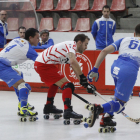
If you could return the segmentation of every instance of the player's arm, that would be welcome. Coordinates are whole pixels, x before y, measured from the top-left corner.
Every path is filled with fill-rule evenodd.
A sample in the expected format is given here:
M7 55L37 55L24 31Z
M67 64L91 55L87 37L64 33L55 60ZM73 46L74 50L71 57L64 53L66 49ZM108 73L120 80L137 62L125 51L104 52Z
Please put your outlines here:
M120 39L115 42L107 47L101 51L98 57L94 66L92 70L89 71L88 76L87 76L89 81L92 82L93 80L94 77L95 79L94 78L95 82L97 82L99 77L98 69L104 59L105 59L106 55L118 50L119 50L120 45L123 39L124 38Z
M91 33L94 39L95 41L96 39L96 38L98 27L96 21L95 21L92 26L92 28Z
M111 45L107 47L101 51L98 57L94 66L94 67L99 68L100 65L105 58L107 54L113 53L115 50L114 46L112 45Z
M80 67L77 61L74 53L70 52L68 53L69 57L70 64L78 79L80 80L79 74L80 75L84 73L82 72Z
M27 58L31 59L31 60L35 61L38 56L38 54L31 46L30 44L29 47L29 48L26 54Z
M77 61L74 53L70 52L68 53L69 57L70 64L79 81L80 81L80 83L83 87L88 88L86 87L90 84L87 82L87 78L86 77L81 70L81 69Z
M98 69L104 59L105 59L106 55L115 51L115 49L113 45L111 45L107 47L101 51L98 57L94 66L92 70L90 70L87 77L90 82L92 82L93 80L94 77L95 79L94 80L96 83L98 80L99 76Z

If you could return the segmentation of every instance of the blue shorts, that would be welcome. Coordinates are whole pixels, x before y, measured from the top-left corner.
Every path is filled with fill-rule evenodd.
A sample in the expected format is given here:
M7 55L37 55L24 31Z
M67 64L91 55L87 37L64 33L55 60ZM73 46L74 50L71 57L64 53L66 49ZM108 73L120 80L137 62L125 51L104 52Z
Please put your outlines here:
M0 62L0 79L1 79L6 82L9 87L10 87L15 84L15 83L21 79L23 79L17 72L13 70L11 66L8 66Z
M131 94L134 86L137 79L138 70L139 68L134 64L132 62L126 61L122 59L118 58L119 59L115 60L111 68L111 72L113 79L114 77L115 87L115 97L116 97L121 100L126 102L128 101Z

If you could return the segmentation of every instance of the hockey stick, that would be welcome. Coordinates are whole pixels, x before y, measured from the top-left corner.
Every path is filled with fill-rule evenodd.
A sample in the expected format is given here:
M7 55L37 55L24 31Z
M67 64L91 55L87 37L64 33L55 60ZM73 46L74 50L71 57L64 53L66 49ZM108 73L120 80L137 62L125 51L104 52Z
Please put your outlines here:
M84 102L88 104L92 104L90 103L86 100L80 96L74 93L72 93L72 94Z
M120 113L129 120L136 123L137 125L140 121L140 118L136 119L134 119L129 116L123 112ZM108 102L101 94L96 91L95 92L96 94L105 101Z
M140 118L136 119L134 119L129 116L123 112L121 112L122 115L129 120L136 123L137 125L140 121ZM86 100L80 96L74 93L72 93L72 94L84 102L88 104L92 104L90 103ZM96 91L95 90L96 95L97 95L101 98L106 102L108 102L101 94Z

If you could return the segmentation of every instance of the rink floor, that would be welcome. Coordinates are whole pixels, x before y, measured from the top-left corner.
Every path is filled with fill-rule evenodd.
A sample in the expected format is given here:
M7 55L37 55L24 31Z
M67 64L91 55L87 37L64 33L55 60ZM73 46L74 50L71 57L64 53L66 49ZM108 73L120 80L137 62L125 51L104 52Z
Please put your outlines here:
M113 133L99 133L98 131L100 118L95 123L94 127L90 128L84 128L83 123L79 125L74 125L72 121L70 125L64 125L63 122L63 118L58 119L60 120L54 120L51 115L51 117L48 121L43 118L43 108L46 101L46 99L47 93L32 92L29 96L29 103L35 106L35 110L39 112L38 118L40 119L35 122L20 122L19 120L19 116L17 116L18 101L15 93L11 91L0 91L0 140L139 140L140 138L140 124L136 124L128 120L123 116L120 114L115 114L115 119L114 119L117 123L117 131ZM140 98L138 97L133 97L128 103L124 112L127 114L131 117L136 118L140 118ZM73 96L72 105L73 105L73 109L75 112L83 114L83 116L87 117L89 113L84 107L85 103ZM100 97L96 97L92 95L86 95L78 94L87 100L92 103L104 103L104 102ZM59 108L63 109L63 105L61 95L62 94L58 93L55 98L55 105ZM103 95L108 99L112 96Z

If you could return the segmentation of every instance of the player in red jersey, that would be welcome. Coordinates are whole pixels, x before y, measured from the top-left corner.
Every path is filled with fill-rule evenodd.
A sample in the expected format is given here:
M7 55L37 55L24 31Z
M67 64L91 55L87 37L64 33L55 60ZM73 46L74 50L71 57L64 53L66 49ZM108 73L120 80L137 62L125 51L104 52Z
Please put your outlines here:
M76 59L76 53L78 52L82 54L87 48L89 40L90 40L87 35L81 34L79 34L75 36L74 41L67 41L60 43L57 44L48 48L41 53L37 58L35 62L34 67L37 73L40 75L42 82L45 82L46 85L49 86L47 100L46 104L44 108L44 114L55 113L63 113L63 111L59 109L58 109L53 105L53 101L59 86L63 90L62 94L62 98L64 103L64 119L76 118L80 118L84 117L80 114L75 113L72 109L71 102L72 93L73 93L75 88L73 83L68 81L58 68L57 69L56 64L70 64L70 65L75 73L80 82L81 85L86 88L91 88L88 82L86 77L81 70L81 69Z

